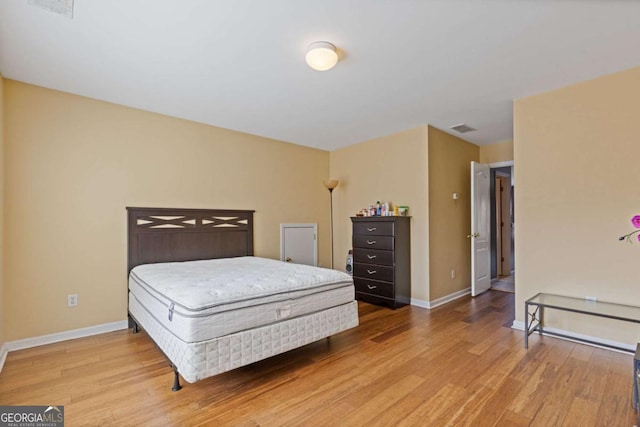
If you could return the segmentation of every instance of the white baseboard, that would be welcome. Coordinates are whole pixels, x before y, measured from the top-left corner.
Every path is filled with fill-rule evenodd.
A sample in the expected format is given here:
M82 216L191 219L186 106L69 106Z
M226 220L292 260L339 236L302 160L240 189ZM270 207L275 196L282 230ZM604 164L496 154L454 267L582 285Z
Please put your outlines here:
M411 305L429 309L435 308L442 305L460 298L470 294L471 290L469 287L465 289L461 290L437 299L430 301L426 301L413 298L411 300Z
M37 337L29 338L6 342L3 346L7 348L7 352L29 348L58 342L91 336L114 331L128 329L128 320L123 320L114 322L83 328L46 335Z
M8 354L8 350L5 342L3 344L0 348L0 372L1 372L5 362Z
M513 329L524 331L525 327L524 321L514 320L512 326Z
M600 348L604 348L609 350L616 351L617 350L595 344L579 341L581 338L605 345L615 346L633 351L635 351L635 345L604 339L603 338L580 334L552 327L544 327L550 332L557 333L576 338L576 339L567 338L553 335L547 335L550 337L556 338ZM524 331L525 329L525 325L523 321L514 320L512 326L513 329Z
M435 299L430 302L430 308L435 308L442 305L460 298L470 294L471 292L471 288L466 288L440 298Z
M410 303L410 305L428 309L430 308L430 305L428 301L418 299L414 298L411 298Z

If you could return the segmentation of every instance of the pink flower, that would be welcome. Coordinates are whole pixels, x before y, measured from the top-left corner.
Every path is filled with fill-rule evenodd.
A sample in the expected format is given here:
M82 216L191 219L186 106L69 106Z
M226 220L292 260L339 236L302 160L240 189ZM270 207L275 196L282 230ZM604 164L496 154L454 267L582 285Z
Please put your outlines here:
M627 240L630 244L632 242L631 238L635 235L640 243L640 215L636 215L631 218L631 221L632 225L637 229L633 231L618 238L619 241Z

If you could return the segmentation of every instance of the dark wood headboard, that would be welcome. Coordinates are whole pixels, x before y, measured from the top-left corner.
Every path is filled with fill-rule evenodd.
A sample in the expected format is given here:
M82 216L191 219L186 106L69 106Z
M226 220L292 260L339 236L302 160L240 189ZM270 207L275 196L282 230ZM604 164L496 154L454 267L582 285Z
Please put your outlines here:
M219 210L197 209L147 208L127 207L128 219L128 272L137 265L164 262L185 261L253 255L253 210Z

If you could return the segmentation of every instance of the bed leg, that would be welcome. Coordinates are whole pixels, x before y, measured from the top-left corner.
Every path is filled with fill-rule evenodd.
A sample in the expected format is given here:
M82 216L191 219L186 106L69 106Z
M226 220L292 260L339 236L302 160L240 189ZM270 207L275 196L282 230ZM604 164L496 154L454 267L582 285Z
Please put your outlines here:
M136 335L139 331L139 327L136 321L130 316L128 318L128 327L132 329L132 333Z
M180 384L179 378L179 374L177 368L173 365L171 365L174 371L174 382L173 386L171 390L174 392L175 392L179 391L182 387Z

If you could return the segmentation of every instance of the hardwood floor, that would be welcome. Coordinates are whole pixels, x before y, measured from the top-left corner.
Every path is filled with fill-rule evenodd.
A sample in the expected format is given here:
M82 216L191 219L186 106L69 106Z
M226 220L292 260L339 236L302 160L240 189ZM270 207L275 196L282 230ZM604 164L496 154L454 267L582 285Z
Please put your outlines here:
M491 285L491 289L498 291L506 292L515 293L515 275L509 276L499 276L497 281L492 281Z
M65 405L65 425L134 425L351 426L419 425L424 426L633 426L635 414L632 408L632 356L547 337L531 336L529 351L523 349L523 332L510 329L513 318L513 294L491 291L474 298L466 297L431 311L409 306L396 310L360 303L360 327L310 345L194 384L183 383L184 388L176 393L170 392L173 376L166 360L144 332L136 335L122 331L10 353L0 377L0 405Z

